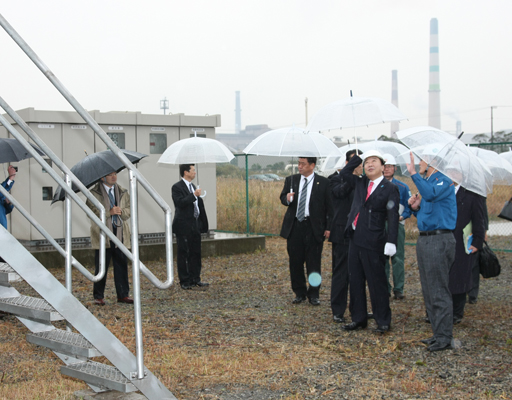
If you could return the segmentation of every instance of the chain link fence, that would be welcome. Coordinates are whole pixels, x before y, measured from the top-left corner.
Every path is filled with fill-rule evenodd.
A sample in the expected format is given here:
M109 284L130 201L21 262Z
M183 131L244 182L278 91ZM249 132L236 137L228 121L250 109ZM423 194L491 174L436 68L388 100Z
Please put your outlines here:
M286 207L280 203L280 194L283 189L285 177L297 172L297 158L285 157L258 156L241 154L237 154L230 164L217 164L217 227L218 231L250 234L279 235ZM512 222L497 217L506 201L512 197L512 187L495 185L493 191L487 198L487 204L489 219L488 242L494 250L512 251ZM406 243L415 245L418 235L416 218L412 217L406 221ZM410 177L402 176L398 170L395 177L408 185L412 193L416 193L416 188ZM508 147L502 144L486 145L485 149L493 149L489 146L508 151ZM328 176L322 172L316 171L322 175Z

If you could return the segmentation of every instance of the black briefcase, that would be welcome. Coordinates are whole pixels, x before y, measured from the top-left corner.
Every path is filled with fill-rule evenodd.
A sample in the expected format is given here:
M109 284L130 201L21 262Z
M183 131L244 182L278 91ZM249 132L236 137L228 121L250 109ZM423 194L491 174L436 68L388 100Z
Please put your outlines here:
M492 278L497 276L500 274L501 268L499 261L497 257L494 252L490 248L484 240L481 251L480 249L479 254L479 267L480 273L483 278Z

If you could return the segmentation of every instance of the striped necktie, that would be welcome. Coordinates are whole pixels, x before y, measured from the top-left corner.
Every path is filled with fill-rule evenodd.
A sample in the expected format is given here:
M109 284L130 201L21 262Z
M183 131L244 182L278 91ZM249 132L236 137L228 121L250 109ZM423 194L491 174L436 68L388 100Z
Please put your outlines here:
M300 194L300 198L299 205L297 213L297 218L301 223L305 218L305 213L307 194L307 186L309 182L308 182L307 178L304 178L304 183Z

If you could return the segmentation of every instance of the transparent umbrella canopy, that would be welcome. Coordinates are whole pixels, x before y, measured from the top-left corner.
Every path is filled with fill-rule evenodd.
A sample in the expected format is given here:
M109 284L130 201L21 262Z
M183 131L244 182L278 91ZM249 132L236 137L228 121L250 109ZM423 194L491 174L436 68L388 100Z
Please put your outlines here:
M353 127L366 126L381 123L405 120L407 117L398 110L398 108L388 101L379 98L369 97L348 97L328 104L320 109L313 117L307 127L308 130L320 132L335 129L341 129Z
M211 163L217 163L228 162L235 157L226 146L220 142L214 139L198 137L193 137L191 138L183 139L176 142L169 146L161 156L157 163L174 164L188 164Z
M465 144L454 136L433 127L424 126L406 129L397 132L397 136L401 142L405 144L415 155L442 173L468 190L472 191L485 197L492 192L493 182L492 174L488 167L465 146ZM397 161L406 175L407 172L405 164L410 162L409 154L406 153L399 156Z
M288 127L269 131L261 135L252 141L243 151L246 154L273 156L306 157L325 157L333 155L340 155L338 148L332 141L323 135L317 132L308 132L307 130L295 127Z
M496 152L489 150L483 149L476 147L469 147L470 151L483 161L485 165L489 168L493 176L493 184L498 185L512 185L512 164L503 157L500 157Z

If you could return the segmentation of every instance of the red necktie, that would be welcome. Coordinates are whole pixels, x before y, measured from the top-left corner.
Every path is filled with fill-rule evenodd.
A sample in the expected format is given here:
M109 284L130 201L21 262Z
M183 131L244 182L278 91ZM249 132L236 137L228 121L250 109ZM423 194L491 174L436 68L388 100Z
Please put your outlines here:
M370 182L368 187L367 190L367 195L365 201L368 199L371 194L372 190L372 189L374 182ZM359 217L359 213L358 213L355 218L354 221L354 227L356 227L358 218Z

